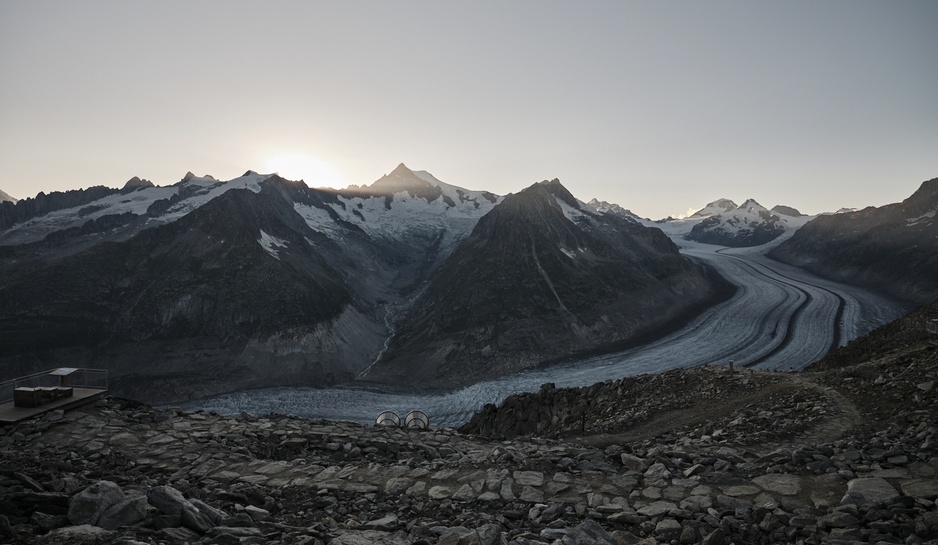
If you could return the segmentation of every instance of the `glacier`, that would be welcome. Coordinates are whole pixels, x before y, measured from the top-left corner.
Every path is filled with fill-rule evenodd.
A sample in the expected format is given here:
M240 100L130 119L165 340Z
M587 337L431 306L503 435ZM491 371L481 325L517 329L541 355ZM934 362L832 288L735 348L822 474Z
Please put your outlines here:
M493 379L450 392L425 392L375 388L361 382L330 388L270 388L232 393L182 404L182 408L227 413L249 412L255 414L277 413L369 424L383 410L392 410L401 415L416 408L428 413L433 427L459 427L487 403L497 403L513 393L537 391L543 383L553 383L559 387L576 387L642 374L663 372L671 369L726 364L732 360L736 366L780 371L798 371L824 356L828 351L908 312L911 306L864 289L838 283L772 260L762 254L789 236L790 232L764 246L731 249L683 240L680 226L672 226L669 233L686 257L711 266L739 289L730 300L710 308L678 330L648 344L618 352Z

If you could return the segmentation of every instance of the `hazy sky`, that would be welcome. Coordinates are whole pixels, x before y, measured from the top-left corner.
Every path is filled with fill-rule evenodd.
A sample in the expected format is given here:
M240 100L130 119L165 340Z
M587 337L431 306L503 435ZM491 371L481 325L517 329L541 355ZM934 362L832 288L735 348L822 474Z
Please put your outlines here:
M901 201L938 170L938 2L928 1L550 2L455 1L133 2L0 1L0 189L17 198L99 184L117 188L134 175L165 185L177 182L188 171L228 180L247 170L289 170L282 154L306 155L334 170L330 180L305 179L311 184L369 184L402 162L456 185L507 194L544 179L558 178L581 200L598 197L652 218L681 214L724 196L740 203L751 196L766 206L788 204L809 213Z

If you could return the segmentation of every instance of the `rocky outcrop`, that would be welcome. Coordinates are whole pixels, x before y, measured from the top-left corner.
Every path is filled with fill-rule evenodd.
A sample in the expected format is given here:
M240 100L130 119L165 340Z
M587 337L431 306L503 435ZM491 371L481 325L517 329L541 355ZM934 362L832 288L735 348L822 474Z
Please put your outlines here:
M817 274L839 281L877 289L903 299L919 303L930 303L938 297L938 178L923 183L915 193L903 202L877 208L871 207L858 211L819 216L800 229L789 239L770 252L769 256L780 261L805 268Z

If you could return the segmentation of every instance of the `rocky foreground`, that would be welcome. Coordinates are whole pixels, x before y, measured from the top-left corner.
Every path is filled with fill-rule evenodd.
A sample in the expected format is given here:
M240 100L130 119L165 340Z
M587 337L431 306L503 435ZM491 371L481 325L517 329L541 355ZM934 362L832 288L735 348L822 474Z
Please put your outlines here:
M450 429L415 431L269 415L263 417L159 410L126 399L108 398L68 413L52 412L39 419L0 428L0 542L22 543L410 544L542 544L915 543L938 542L938 341L915 334L879 353L860 343L849 347L862 362L817 373L791 374L706 368L612 381L584 389L559 390L546 386L540 393L514 397L479 414L464 434Z

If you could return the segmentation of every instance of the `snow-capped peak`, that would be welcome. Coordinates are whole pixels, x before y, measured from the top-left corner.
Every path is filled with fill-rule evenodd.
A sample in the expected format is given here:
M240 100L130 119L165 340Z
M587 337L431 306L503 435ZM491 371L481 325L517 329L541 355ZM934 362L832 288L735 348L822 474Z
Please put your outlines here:
M693 218L707 217L735 210L740 207L738 207L735 202L729 199L722 198L707 204L704 208L699 210L689 217Z
M754 199L751 198L746 200L743 204L738 207L737 210L754 214L758 214L763 211L771 213Z
M1 190L0 191L0 202L10 202L14 204L18 201L14 198L7 194Z

